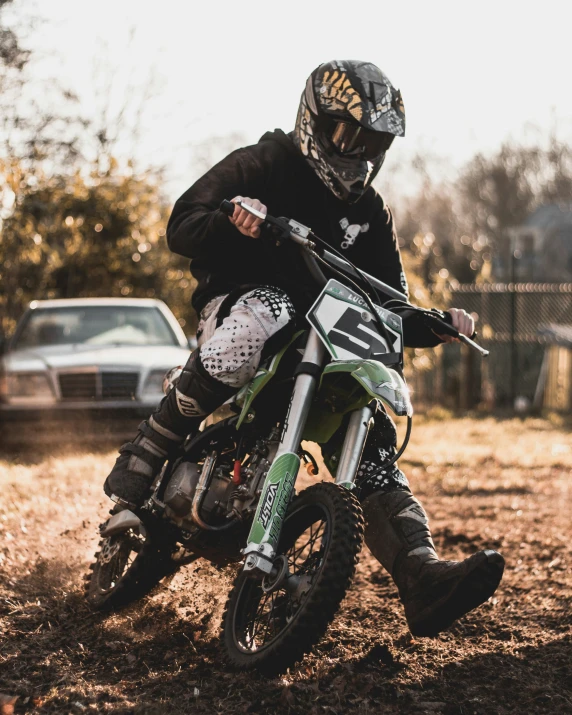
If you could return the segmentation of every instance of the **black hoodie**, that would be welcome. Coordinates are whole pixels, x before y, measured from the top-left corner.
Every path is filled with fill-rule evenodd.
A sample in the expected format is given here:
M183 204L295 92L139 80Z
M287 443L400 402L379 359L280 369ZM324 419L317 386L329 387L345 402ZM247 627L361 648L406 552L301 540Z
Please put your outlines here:
M191 258L191 272L198 282L192 301L197 314L215 296L228 293L242 285L259 284L281 287L290 296L298 312L305 313L320 291L306 268L296 244L287 241L278 246L274 240L254 239L242 235L218 208L223 199L231 199L238 195L257 199L264 204L271 215L291 218L307 226L359 267L398 290L408 292L391 212L379 194L371 186L355 204L348 204L340 200L325 186L295 147L290 137L279 129L264 135L257 144L234 151L211 169L177 200L167 227L167 241L172 252ZM430 331L420 335L413 336L406 331L406 342L413 346L424 345L431 346L440 342Z

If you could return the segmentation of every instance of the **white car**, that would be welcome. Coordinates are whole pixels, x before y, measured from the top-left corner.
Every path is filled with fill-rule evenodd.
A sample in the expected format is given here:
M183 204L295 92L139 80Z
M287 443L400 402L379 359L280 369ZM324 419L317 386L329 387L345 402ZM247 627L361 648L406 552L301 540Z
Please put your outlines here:
M88 431L100 434L104 419L109 427L113 420L125 423L125 417L147 417L161 400L164 374L171 368L185 364L194 345L194 339L187 339L175 317L163 301L148 299L89 298L33 301L22 317L11 340L3 346L0 364L0 438L9 441L13 436L31 439L26 430L63 434L64 439L72 437L88 422Z

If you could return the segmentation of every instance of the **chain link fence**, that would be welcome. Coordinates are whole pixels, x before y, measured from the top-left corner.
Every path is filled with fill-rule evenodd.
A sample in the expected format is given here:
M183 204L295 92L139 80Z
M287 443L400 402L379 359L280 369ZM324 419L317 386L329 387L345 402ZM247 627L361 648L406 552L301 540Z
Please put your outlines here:
M538 331L551 325L572 325L572 284L513 283L503 284L461 285L451 290L450 306L464 309L477 318L478 341L490 351L490 357L482 359L474 352L455 344L437 350L430 359L418 352L413 362L417 362L419 369L412 369L411 382L417 404L424 406L439 404L453 408L471 408L484 403L488 408L514 406L516 401L523 405L537 403L542 397L544 375L542 367L549 340Z

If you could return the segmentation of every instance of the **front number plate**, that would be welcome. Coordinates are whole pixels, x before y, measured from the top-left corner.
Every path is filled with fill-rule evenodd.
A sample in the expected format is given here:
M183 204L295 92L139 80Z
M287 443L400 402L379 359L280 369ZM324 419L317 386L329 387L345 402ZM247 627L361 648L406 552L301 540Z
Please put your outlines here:
M375 306L378 313L386 328L393 344L389 345L384 337L380 333L379 328L365 301L338 281L331 278L306 316L311 325L315 328L334 360L367 359L379 359L383 354L392 353L400 355L394 362L402 362L403 334L401 318L379 306Z

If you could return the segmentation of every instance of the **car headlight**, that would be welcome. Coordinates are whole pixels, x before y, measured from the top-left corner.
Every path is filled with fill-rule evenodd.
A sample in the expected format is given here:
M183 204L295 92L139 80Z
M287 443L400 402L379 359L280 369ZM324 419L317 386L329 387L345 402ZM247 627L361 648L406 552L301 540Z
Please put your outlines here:
M3 391L6 397L31 397L44 400L54 398L54 396L47 377L44 373L12 373L8 372L4 375L3 384Z
M149 374L144 384L143 390L142 392L144 397L152 396L154 397L163 395L163 381L168 370L168 368L162 369L152 370Z

